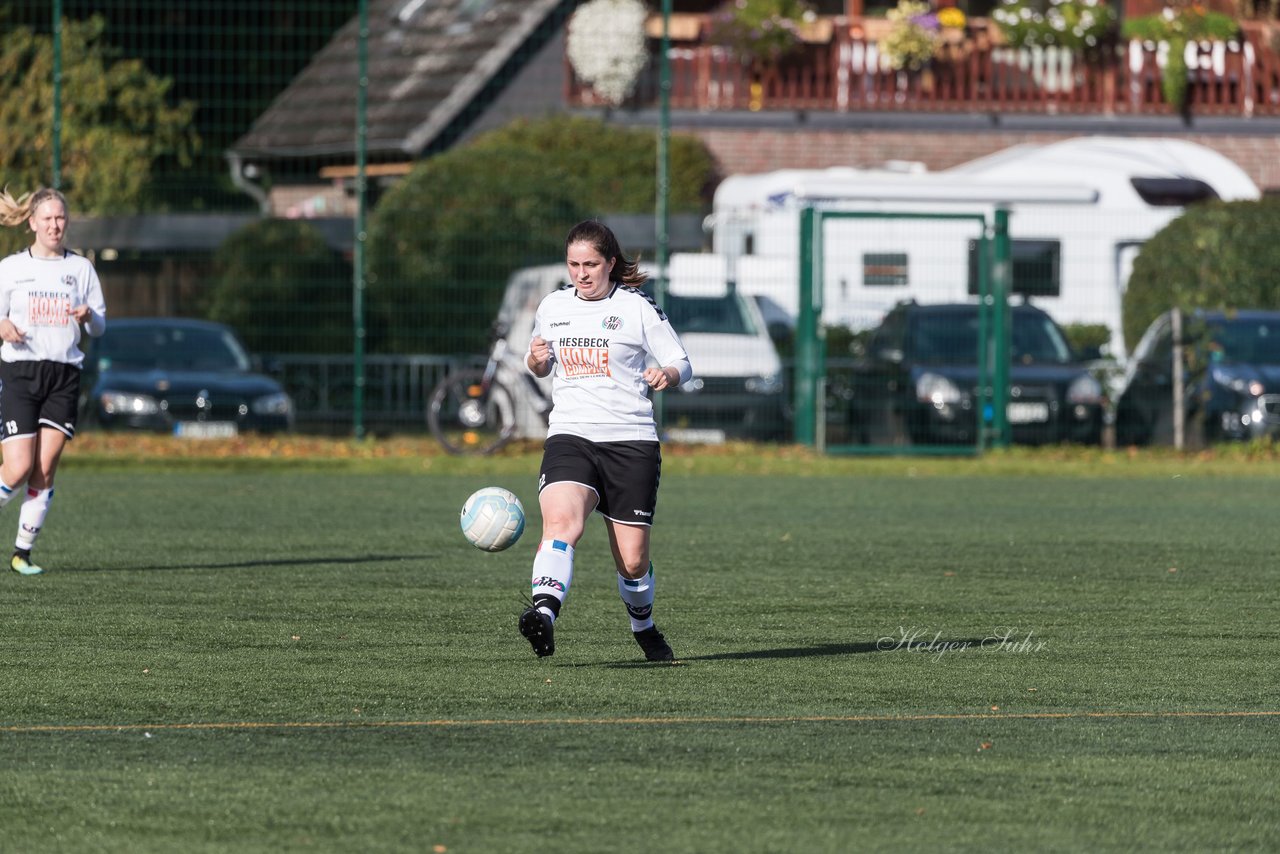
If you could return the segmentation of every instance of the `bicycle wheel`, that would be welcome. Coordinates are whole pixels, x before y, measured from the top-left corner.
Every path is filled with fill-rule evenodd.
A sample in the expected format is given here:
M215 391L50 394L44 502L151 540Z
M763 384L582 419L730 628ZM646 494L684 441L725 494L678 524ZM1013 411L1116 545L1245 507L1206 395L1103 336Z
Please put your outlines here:
M508 391L495 380L485 387L483 370L466 370L448 375L435 387L428 402L427 420L431 432L448 453L460 455L483 455L492 453L513 438L515 427L512 397Z

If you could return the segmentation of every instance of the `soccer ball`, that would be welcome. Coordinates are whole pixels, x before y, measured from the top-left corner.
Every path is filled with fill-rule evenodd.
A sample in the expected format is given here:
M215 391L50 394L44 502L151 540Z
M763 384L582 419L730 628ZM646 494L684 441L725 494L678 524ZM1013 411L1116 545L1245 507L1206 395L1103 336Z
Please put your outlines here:
M501 487L485 487L472 494L462 508L460 521L462 532L470 543L480 549L491 552L502 551L515 544L523 533L525 522L525 514L521 501L511 492Z

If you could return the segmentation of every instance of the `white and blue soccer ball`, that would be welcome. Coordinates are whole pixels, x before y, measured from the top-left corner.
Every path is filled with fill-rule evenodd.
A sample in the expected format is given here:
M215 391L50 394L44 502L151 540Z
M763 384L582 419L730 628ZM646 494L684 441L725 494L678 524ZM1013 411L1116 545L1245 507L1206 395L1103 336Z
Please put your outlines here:
M515 544L522 535L525 525L525 512L520 500L507 489L490 486L476 491L467 499L461 511L460 523L463 534L470 543L480 549L491 552L502 551Z

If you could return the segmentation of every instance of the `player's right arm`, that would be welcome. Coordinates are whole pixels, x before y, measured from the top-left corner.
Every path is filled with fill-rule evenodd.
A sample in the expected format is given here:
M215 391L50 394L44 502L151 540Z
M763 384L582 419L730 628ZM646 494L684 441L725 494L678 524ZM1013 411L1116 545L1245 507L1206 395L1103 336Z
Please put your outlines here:
M10 262L0 263L0 339L8 343L17 345L25 342L25 333L8 317L10 309L10 303L12 288L8 285Z
M543 328L541 310L540 308L535 316L533 333L525 359L525 364L530 373L539 378L545 377L552 371L553 353L550 343L539 334Z
M550 373L552 362L552 353L550 344L538 334L531 339L529 352L526 357L526 365L532 374L540 378L545 377Z

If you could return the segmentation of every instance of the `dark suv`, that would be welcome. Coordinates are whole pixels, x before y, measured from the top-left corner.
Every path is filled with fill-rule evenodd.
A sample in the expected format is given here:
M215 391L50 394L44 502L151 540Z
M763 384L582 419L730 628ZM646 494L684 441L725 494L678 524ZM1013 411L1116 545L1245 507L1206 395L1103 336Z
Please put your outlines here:
M847 393L853 439L874 444L923 443L969 444L976 441L979 418L976 389L978 380L979 316L977 304L920 304L905 301L889 311L872 334L863 354L852 364ZM1010 306L1011 317L1008 418L1015 443L1100 442L1103 419L1103 393L1100 385L1074 353L1060 327L1047 313L1029 304Z
M1187 441L1212 443L1280 437L1280 312L1257 310L1190 312L1183 318L1184 374L1183 402ZM1168 311L1152 322L1132 354L1116 406L1116 437L1119 444L1170 443L1173 439L1174 414L1173 375L1173 317Z

